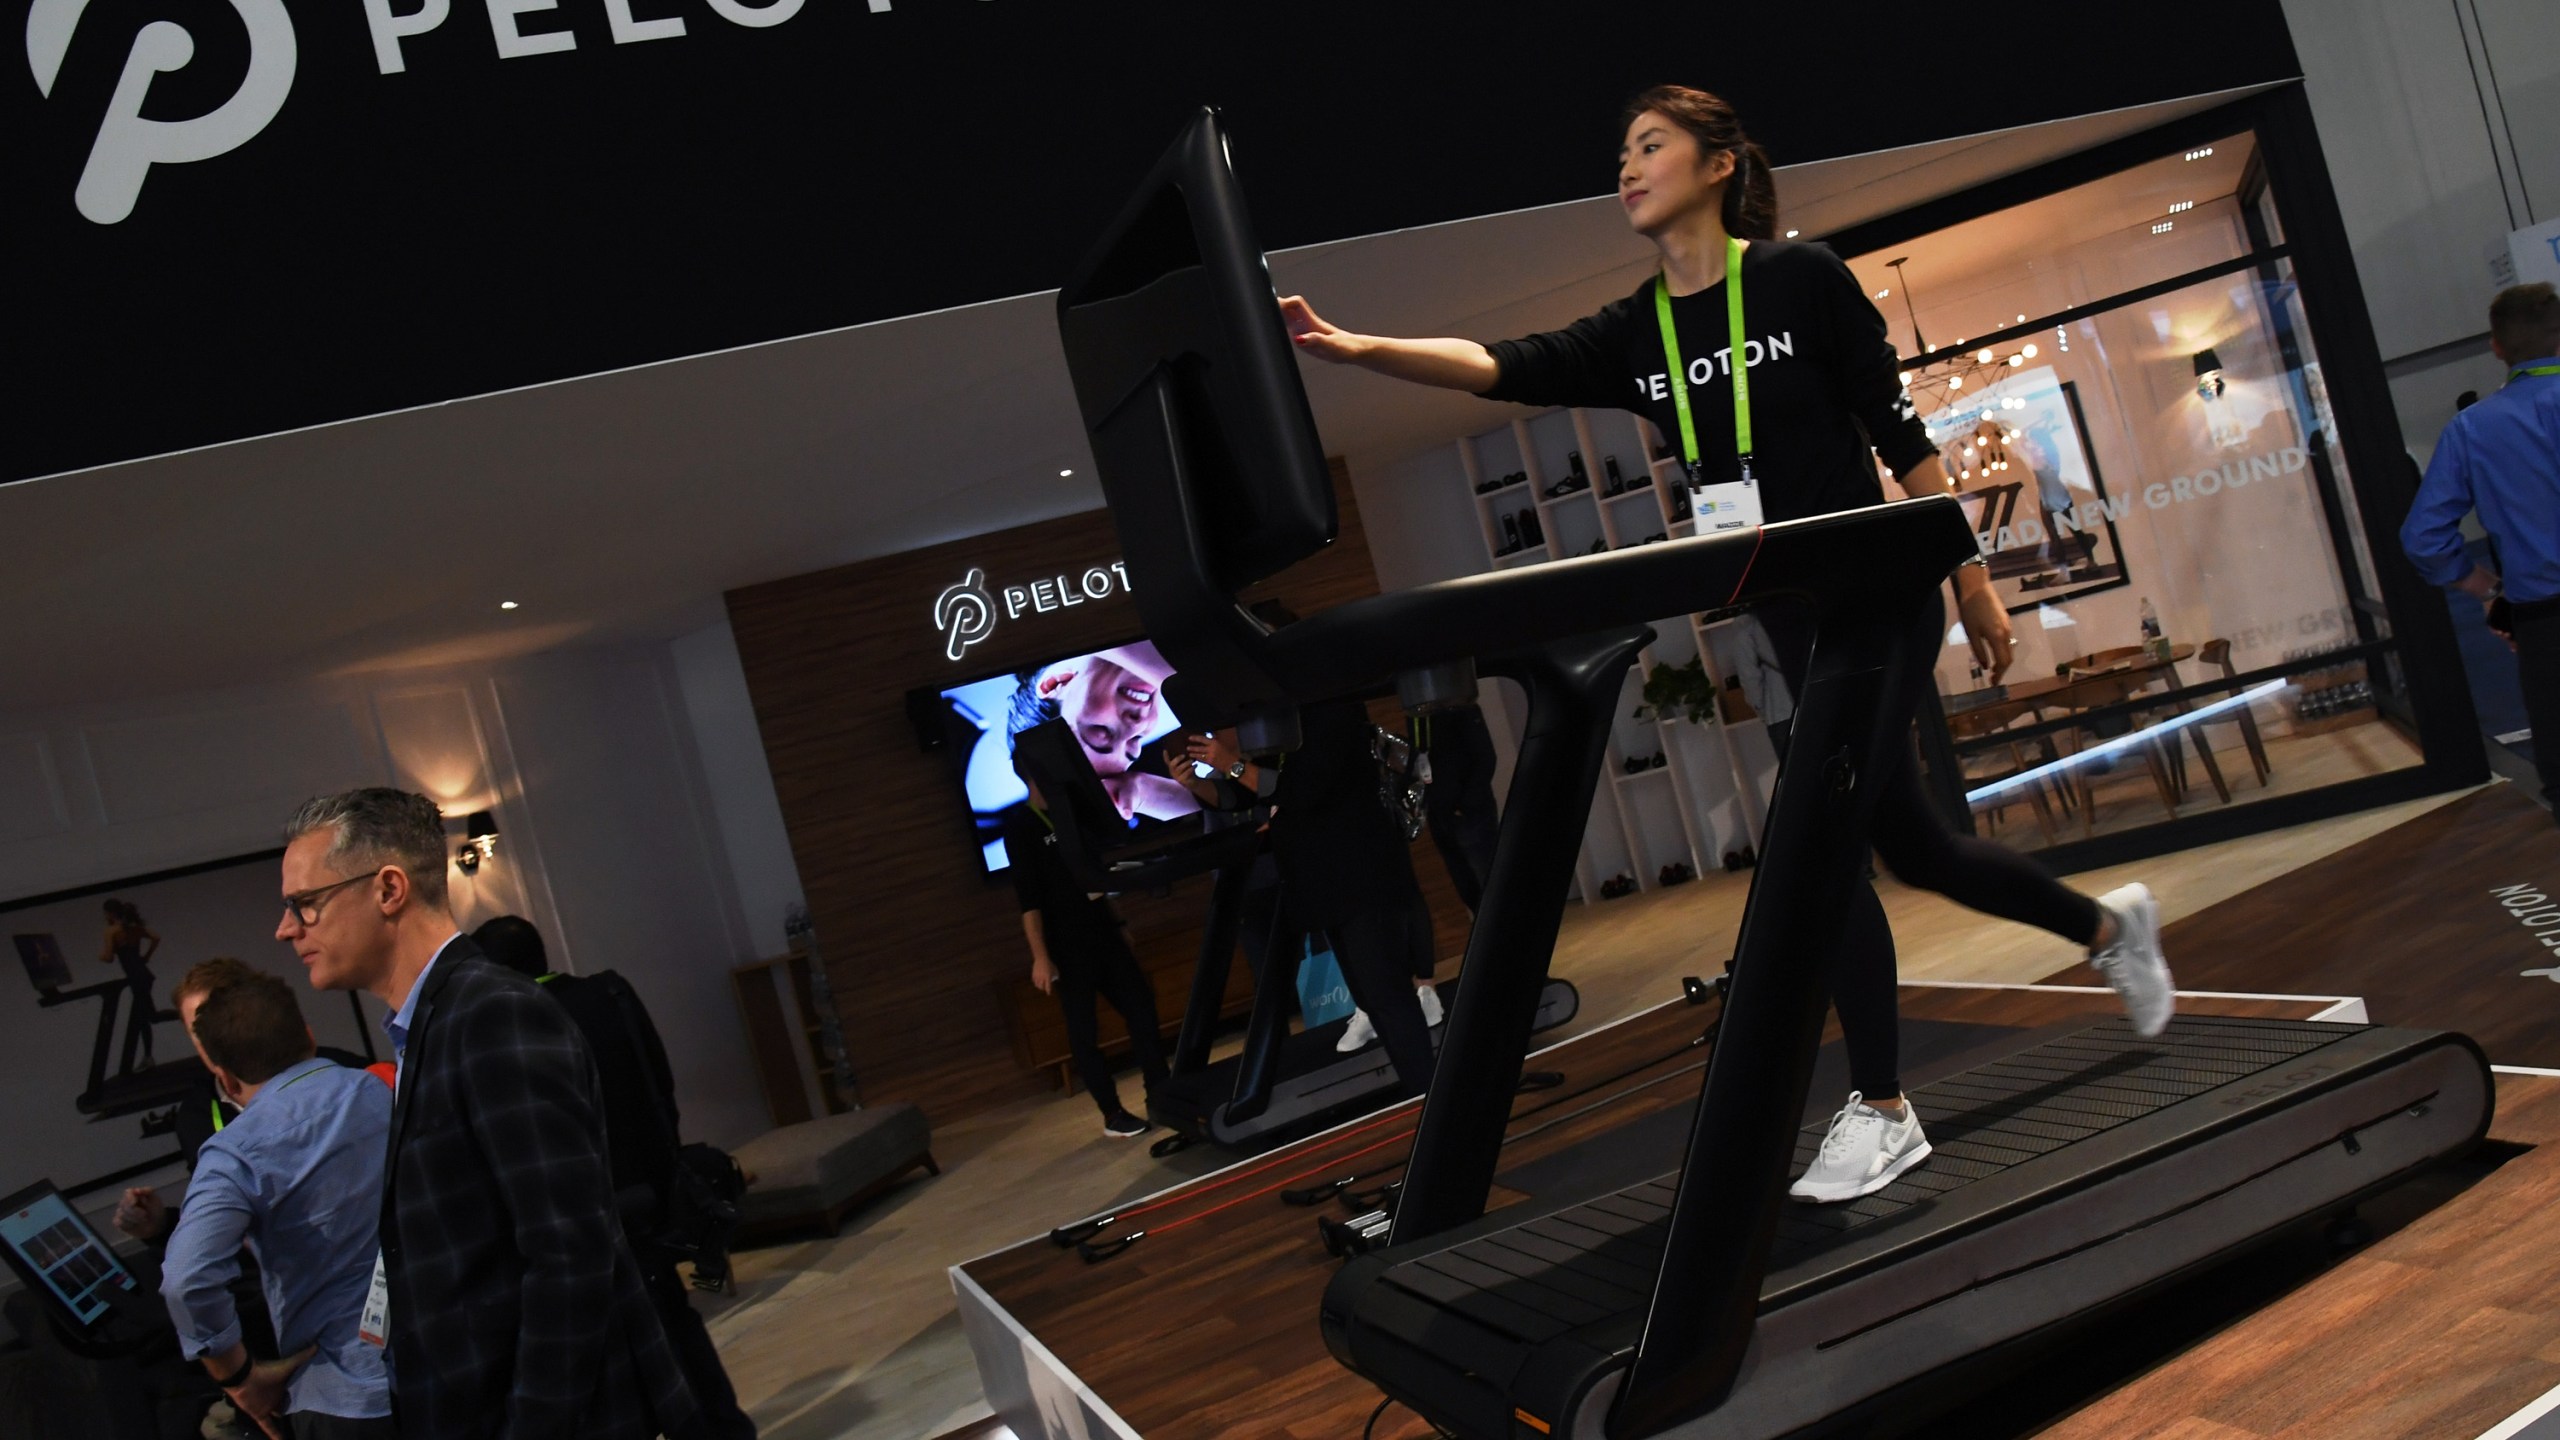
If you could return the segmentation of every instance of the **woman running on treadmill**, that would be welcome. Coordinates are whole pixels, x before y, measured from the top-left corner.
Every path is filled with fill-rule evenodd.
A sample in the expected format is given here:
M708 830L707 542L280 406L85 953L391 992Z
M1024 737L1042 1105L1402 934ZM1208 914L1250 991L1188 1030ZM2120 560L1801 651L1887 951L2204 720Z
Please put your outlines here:
M1634 293L1561 330L1487 345L1459 338L1407 339L1351 333L1326 322L1300 297L1282 299L1283 315L1301 351L1320 359L1509 403L1633 410L1680 442L1701 516L1731 504L1754 524L1881 504L1874 457L1880 455L1910 497L1947 494L1953 489L1903 387L1885 323L1845 264L1824 247L1776 240L1774 187L1766 158L1725 101L1700 91L1664 85L1638 93L1625 109L1617 191L1631 227L1657 247L1661 271ZM1897 878L1986 913L2043 928L2086 948L2145 1036L2160 1033L2173 1010L2172 981L2159 949L2157 908L2147 888L2133 883L2092 901L2007 848L1943 829L1907 760L1880 786L1871 842ZM1919 1118L1900 1092L1895 954L1889 924L1871 887L1861 886L1824 976L1844 1032L1853 1089L1793 1196L1817 1202L1845 1201L1877 1191L1930 1154ZM2014 645L2005 611L1978 559L1955 574L1960 615L1975 656L1997 681ZM1792 688L1801 693L1811 643L1811 618L1788 606L1758 611Z
M133 996L133 1013L128 1025L120 1073L132 1073L136 1067L136 1051L138 1046L143 1068L157 1064L153 1028L159 1016L153 996L155 977L149 965L162 939L146 925L136 906L118 899L108 899L102 908L106 925L99 959L104 964L121 965Z

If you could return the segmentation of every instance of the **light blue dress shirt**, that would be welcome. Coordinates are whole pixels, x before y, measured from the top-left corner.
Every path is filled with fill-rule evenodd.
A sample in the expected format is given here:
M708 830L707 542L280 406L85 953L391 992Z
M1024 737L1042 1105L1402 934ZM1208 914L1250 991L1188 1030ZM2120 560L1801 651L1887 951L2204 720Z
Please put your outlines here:
M165 1259L162 1292L188 1359L225 1351L241 1339L241 1325L227 1287L239 1272L238 1255L244 1244L256 1258L281 1353L286 1357L315 1346L314 1357L289 1382L287 1409L352 1418L388 1416L391 1392L381 1350L357 1338L376 1254L378 1213L393 1096L375 1075L314 1057L271 1077L238 1116L201 1147Z
M2518 603L2560 598L2560 374L2523 374L2554 364L2550 356L2519 366L2507 385L2456 415L2442 433L2400 537L2420 576L2436 586L2452 586L2472 570L2459 528L2464 513L2477 509L2482 526L2497 543L2506 594Z
M399 1066L404 1063L406 1042L412 1025L415 1009L426 988L428 978L444 952L461 936L458 932L443 943L420 971L397 1011L384 1020L384 1029L394 1049L395 1083Z

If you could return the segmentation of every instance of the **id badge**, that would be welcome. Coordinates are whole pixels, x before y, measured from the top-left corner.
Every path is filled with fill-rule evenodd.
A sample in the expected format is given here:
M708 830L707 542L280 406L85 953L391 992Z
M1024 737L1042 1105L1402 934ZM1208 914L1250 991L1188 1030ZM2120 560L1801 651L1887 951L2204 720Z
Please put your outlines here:
M359 1340L381 1349L387 1345L387 1278L383 1258L378 1250L367 1296L361 1312L359 1324Z
M1737 481L1694 487L1692 493L1693 509L1697 519L1696 533L1703 535L1733 532L1761 527L1763 515L1756 479L1745 478Z

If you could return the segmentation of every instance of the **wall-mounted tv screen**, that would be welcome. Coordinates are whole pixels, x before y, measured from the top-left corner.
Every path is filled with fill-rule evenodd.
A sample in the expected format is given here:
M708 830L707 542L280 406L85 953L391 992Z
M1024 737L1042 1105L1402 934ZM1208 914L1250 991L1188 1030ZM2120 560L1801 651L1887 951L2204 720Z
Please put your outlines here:
M1160 690L1169 668L1152 644L1142 640L939 689L935 712L963 786L982 860L989 875L1009 865L1001 833L1003 811L1027 801L1026 787L1013 771L1013 734L1053 718L1064 720L1123 819L1132 828L1198 813L1196 797L1169 776L1163 754L1164 742L1182 727Z

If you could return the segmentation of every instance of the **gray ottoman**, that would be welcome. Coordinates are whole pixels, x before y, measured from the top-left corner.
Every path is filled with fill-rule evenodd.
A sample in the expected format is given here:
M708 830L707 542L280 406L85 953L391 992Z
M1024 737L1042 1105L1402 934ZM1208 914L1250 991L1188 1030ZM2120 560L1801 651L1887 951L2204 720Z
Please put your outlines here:
M816 1227L832 1235L845 1214L893 1186L910 1171L920 1168L935 1176L940 1171L930 1152L930 1129L921 1112L912 1104L899 1103L862 1109L776 1129L736 1150L735 1159L755 1178L742 1199L737 1244L750 1244L770 1235Z

